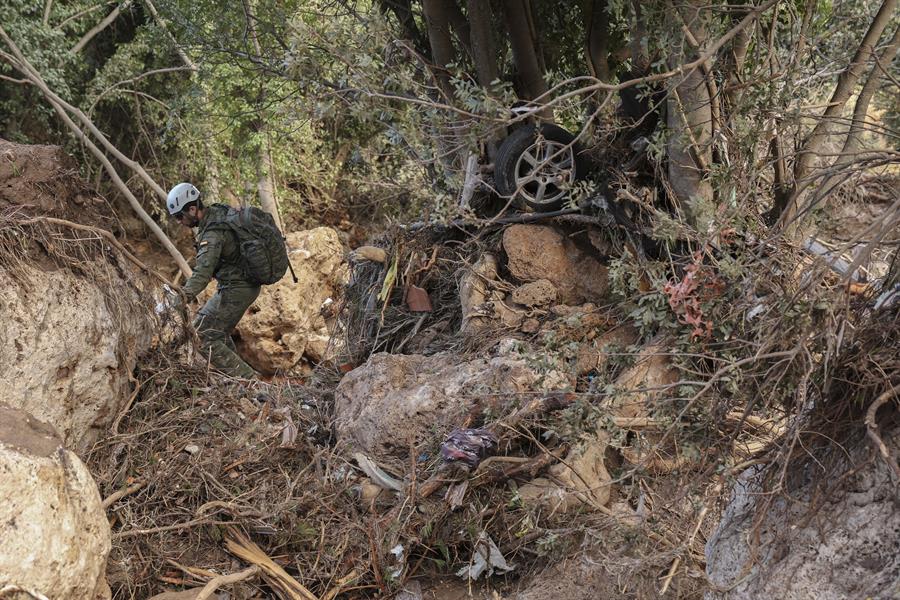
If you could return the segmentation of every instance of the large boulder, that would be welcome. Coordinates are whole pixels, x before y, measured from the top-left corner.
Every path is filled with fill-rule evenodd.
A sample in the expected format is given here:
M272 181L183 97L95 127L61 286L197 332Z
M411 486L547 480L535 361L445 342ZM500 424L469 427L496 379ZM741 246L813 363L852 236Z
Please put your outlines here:
M336 424L339 441L374 457L391 456L408 456L410 444L417 445L424 441L434 442L463 424L464 418L481 397L491 394L513 394L533 391L563 389L569 384L565 376L555 371L543 373L516 356L501 356L462 361L455 355L443 353L428 356L379 353L372 356L368 362L345 375L335 391Z
M836 600L846 598L897 598L900 593L900 514L896 482L891 466L870 448L868 439L862 434L856 444L847 444L849 454L844 476L835 473L826 498L821 493L821 470L814 466L793 468L784 494L765 493L761 485L766 472L758 467L750 469L740 476L718 527L706 544L707 576L714 586L727 592L709 592L706 599L743 600L767 598ZM900 430L896 429L883 439L893 457L900 453ZM775 478L786 479L779 472L784 466L777 464Z
M239 347L242 356L256 369L268 374L291 369L305 360L314 363L329 359L337 348L330 342L334 323L328 312L322 310L329 298L336 303L349 274L344 258L344 250L335 231L327 226L309 230L289 233L287 239L290 259L298 280L295 284L289 272L278 284L265 287L257 300L238 325Z
M2 597L20 600L42 597L71 600L92 600L110 595L104 576L107 557L111 546L110 532L96 484L84 465L76 455L62 447L62 441L50 426L0 402L0 504L0 590L9 589Z
M100 430L109 425L128 395L130 383L128 377L136 362L136 358L150 343L149 317L136 312L119 311L98 284L64 269L49 271L23 266L16 274L0 266L0 279L9 282L0 288L0 312L4 317L0 322L0 384L11 404L53 425L60 433L67 447L81 449L90 444ZM129 294L120 280L123 299Z
M552 227L536 225L512 225L504 231L502 243L508 259L507 267L512 275L523 282L549 281L557 290L559 301L565 304L574 304L603 299L608 289L607 269L594 258L581 250L574 242Z
M22 228L17 219L45 215L115 229L96 208L97 204L70 161L57 146L20 146L0 140L0 236L11 243L0 243L0 350L0 384L9 403L54 426L68 448L82 449L90 445L100 430L110 425L130 393L130 377L140 355L151 346L154 327L148 281L117 252L90 240L91 235L61 226L38 223Z

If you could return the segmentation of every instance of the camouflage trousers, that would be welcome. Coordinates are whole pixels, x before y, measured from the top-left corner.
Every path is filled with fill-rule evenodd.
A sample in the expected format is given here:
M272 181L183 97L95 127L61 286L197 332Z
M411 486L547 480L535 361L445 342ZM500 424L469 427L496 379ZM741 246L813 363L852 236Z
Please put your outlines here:
M257 376L256 371L245 362L238 354L231 336L234 329L246 311L259 295L261 288L257 286L219 288L214 295L200 310L194 323L200 338L203 352L213 367L227 375L249 379Z

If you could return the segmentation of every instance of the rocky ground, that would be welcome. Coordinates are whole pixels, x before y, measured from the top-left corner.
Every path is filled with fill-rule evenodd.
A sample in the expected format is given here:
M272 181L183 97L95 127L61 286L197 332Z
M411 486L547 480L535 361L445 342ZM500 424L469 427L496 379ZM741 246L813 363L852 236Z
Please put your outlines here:
M105 200L92 195L57 148L0 144L0 299L6 317L0 325L0 485L7 500L0 510L0 555L0 595L16 598L444 598L622 598L887 597L900 593L896 406L890 394L899 370L898 311L877 314L830 281L816 262L735 283L724 265L690 264L661 292L652 262L624 263L604 227L571 219L487 228L475 235L434 227L395 229L352 253L328 227L288 235L297 284L289 278L266 289L237 330L236 341L246 359L277 382L244 384L221 379L195 360L183 317L161 323L152 311L161 281L141 261L157 264ZM803 321L779 303L785 296L811 303L837 298L855 315L849 327L802 338L781 320ZM727 314L735 332L699 345L696 337ZM134 261L89 227L103 228L139 254ZM789 262L796 250L785 248L774 259ZM812 272L824 283L803 287Z

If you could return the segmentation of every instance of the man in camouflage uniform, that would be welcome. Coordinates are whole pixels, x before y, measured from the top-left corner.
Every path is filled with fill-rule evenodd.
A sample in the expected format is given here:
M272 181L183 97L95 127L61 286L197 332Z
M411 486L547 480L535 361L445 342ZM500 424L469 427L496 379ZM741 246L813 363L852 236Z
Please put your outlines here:
M193 272L182 288L187 301L191 302L205 289L212 277L217 281L217 292L200 310L194 323L201 341L204 354L215 368L231 376L250 379L258 375L238 354L230 335L246 311L259 295L261 287L245 280L240 263L240 250L236 236L225 222L229 208L221 204L203 205L198 189L189 183L179 183L168 193L167 207L171 216L188 228L197 228L197 256Z

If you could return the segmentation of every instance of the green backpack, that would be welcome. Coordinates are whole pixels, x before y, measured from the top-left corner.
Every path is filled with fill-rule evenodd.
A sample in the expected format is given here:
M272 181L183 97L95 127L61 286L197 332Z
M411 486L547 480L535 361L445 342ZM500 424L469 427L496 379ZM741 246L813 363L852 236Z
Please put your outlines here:
M239 246L241 266L246 280L257 285L267 285L277 283L290 267L293 277L293 270L290 264L284 237L270 214L256 207L249 206L241 209L229 209L224 222L237 236ZM294 276L295 284L298 279Z

